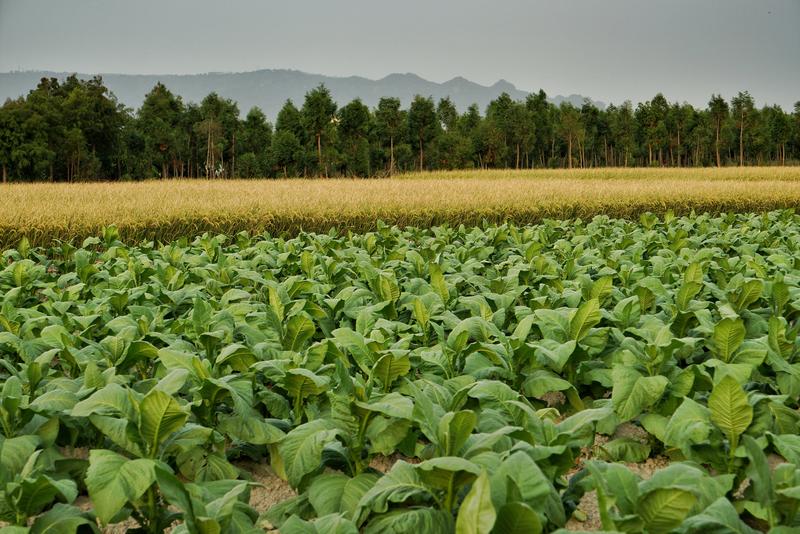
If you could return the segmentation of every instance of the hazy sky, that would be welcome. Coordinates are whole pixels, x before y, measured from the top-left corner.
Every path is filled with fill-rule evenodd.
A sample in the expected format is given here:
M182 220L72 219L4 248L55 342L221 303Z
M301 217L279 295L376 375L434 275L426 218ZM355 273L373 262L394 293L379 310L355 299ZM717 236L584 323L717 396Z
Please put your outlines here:
M330 75L359 75L377 79L393 72L413 72L438 83L459 75L486 85L505 78L524 90L544 89L551 94L579 93L608 102L649 99L659 90L669 98L704 105L713 91L728 96L747 88L759 103L778 103L788 108L800 98L800 0L410 0L398 1L365 0L0 0L0 71L45 69L61 71L133 73L189 73L287 68Z

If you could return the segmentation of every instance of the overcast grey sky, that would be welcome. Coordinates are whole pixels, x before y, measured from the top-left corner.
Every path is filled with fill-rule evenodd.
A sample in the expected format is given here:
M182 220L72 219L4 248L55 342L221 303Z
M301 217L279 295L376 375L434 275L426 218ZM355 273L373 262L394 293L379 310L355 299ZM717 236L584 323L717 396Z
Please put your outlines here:
M729 96L747 88L760 103L778 103L788 108L800 98L800 0L410 0L398 1L368 0L0 0L0 71L46 69L60 71L134 73L195 73L213 71L244 71L262 68L289 68L329 75L359 75L377 79L393 72L412 72L439 83L458 75L486 85L505 78L524 90L544 89L551 94L579 93L608 102L647 100L661 90L668 98L704 105L713 91Z

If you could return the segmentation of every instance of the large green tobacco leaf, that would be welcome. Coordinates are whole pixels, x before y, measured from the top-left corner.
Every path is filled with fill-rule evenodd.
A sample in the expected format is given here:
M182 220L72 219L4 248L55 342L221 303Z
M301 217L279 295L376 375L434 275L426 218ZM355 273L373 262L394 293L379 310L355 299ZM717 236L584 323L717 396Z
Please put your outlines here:
M741 319L724 318L715 326L712 339L714 348L718 357L725 362L729 362L738 348L741 346L745 338L745 328Z
M597 325L601 321L602 317L600 310L598 298L593 298L580 306L573 315L570 322L570 336L572 340L579 341L586 337L590 329Z
M288 322L283 342L284 346L287 350L300 351L313 336L315 331L315 326L312 320L303 314L293 316Z
M690 454L692 446L697 445L707 444L709 436L713 428L710 421L710 412L708 408L689 398L685 398L681 404L669 420L665 428L663 442L667 445L681 449L686 455Z
M754 279L746 282L734 293L730 295L730 301L736 311L739 312L748 308L760 298L763 292L764 284L761 280Z
M129 391L117 384L112 383L98 390L86 399L78 403L72 408L71 415L74 417L87 417L93 414L115 416L121 416L132 419L134 414L131 401L129 397Z
M89 466L86 476L86 484L96 515L103 524L108 524L125 505L138 500L156 480L155 470L156 462L148 459L142 459L130 460L112 451L96 449L91 451L89 459Z
M449 300L449 290L440 265L434 263L429 264L430 280L430 284L441 299L443 303L447 303Z
M482 534L490 531L494 525L497 514L492 501L491 489L488 475L484 469L473 483L471 488L460 505L456 522L456 534Z
M372 376L378 379L383 386L384 390L388 390L396 379L406 375L410 369L411 365L408 356L404 354L400 355L392 353L387 353L379 358L372 370Z
M361 497L375 484L379 477L370 473L363 473L352 478L339 473L327 473L315 478L309 487L308 495L309 501L319 516L337 513L343 513L349 517L353 517Z
M266 422L258 415L253 414L245 416L236 415L226 416L221 416L219 425L217 427L218 431L234 439L247 443L257 445L262 445L278 443L284 438L285 434L279 429L273 425Z
M26 516L31 517L41 512L44 508L52 503L54 499L58 498L70 504L77 496L78 492L76 483L71 480L57 480L45 475L39 475L35 478L29 477L24 479L10 491L8 497L14 501L16 510Z
M413 465L403 461L398 461L387 474L380 478L360 499L355 516L359 524L363 523L370 513L383 513L387 511L391 503L401 503L412 497L419 499L432 496L431 491L422 481L418 472Z
M30 534L74 534L80 530L82 532L99 532L96 524L89 516L89 514L73 506L65 505L59 503L41 516L37 517L30 529Z
M154 389L145 396L139 406L140 420L140 433L150 452L151 457L155 455L159 447L168 436L182 427L188 418L188 414L184 411L174 398L159 390Z
M697 499L691 492L685 490L668 488L661 488L641 496L637 505L637 510L645 524L647 531L656 534L665 533L680 525L694 505Z
M340 516L339 514L328 514L330 515L320 516L312 522L303 520L296 516L292 516L285 522L281 526L280 530L281 534L358 534L358 530L353 522Z
M450 412L444 415L439 421L437 433L437 441L440 450L440 454L444 456L452 456L458 453L470 435L476 424L477 420L474 412L465 410L457 412Z
M544 339L539 342L534 344L536 348L536 353L545 363L549 367L554 371L560 373L577 347L575 340L571 340L565 343L561 343L552 339Z
M41 438L31 435L9 438L5 438L0 434L0 468L0 482L6 482L12 479L17 473L21 472L26 463L36 450Z
M531 507L524 503L518 502L510 502L501 507L497 515L492 532L494 534L539 534L544 530L539 516Z
M412 533L449 534L453 532L453 522L450 514L434 508L406 508L380 515L368 522L363 530L364 534L395 534Z
M662 396L669 382L665 376L643 376L632 368L622 365L616 365L613 370L614 386L612 392L612 402L615 411L622 421L633 419L657 402Z
M324 419L317 419L299 426L289 432L278 446L278 452L284 465L288 482L294 487L299 486L304 476L322 467L322 452L325 446L335 440L338 431L332 421Z
M746 394L738 382L730 376L726 375L714 387L708 399L708 405L711 421L725 434L731 445L731 456L737 447L739 437L750 425L753 419L753 409L748 402Z
M732 504L725 497L720 497L699 514L686 518L680 526L678 532L685 534L702 534L712 532L716 533L747 534L755 534L759 532L744 523L740 518L738 513Z

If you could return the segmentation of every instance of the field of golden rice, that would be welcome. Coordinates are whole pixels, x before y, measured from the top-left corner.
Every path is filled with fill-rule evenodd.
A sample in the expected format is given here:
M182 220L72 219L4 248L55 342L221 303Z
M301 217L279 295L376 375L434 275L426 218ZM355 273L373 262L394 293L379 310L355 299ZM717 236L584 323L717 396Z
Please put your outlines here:
M0 186L0 245L12 245L25 235L34 244L49 244L55 239L73 241L99 233L104 226L115 224L124 240L154 239L163 241L207 231L231 234L240 231L281 233L285 232L343 230L368 231L380 220L388 224L423 226L438 224L479 224L483 221L530 223L546 218L590 217L599 214L621 217L635 217L644 212L751 212L800 206L800 167L752 167L715 169L637 169L485 171L413 174L389 179L178 180L123 183L51 184L12 184Z

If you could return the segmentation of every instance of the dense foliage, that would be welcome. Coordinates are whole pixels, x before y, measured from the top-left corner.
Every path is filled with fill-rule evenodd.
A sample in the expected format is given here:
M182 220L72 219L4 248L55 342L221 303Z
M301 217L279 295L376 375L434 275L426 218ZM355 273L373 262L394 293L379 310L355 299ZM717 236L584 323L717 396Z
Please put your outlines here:
M151 177L375 176L404 171L482 168L532 168L626 166L700 166L785 164L800 161L800 101L791 114L774 105L757 109L751 96L743 91L729 102L714 94L705 110L668 101L660 94L634 108L630 102L600 110L588 100L579 108L567 103L555 107L542 90L517 103L506 92L490 103L483 116L476 105L460 114L449 98L437 102L418 95L405 110L397 98L383 98L373 111L357 99L338 109L324 85L308 92L300 109L289 100L277 116L274 129L260 109L252 108L242 120L237 104L212 92L199 104L185 102L160 83L147 94L139 111L125 110L97 77L85 82L72 75L62 82L46 78L24 98L7 101L0 109L0 159L3 181L115 179L139 179Z
M595 490L604 530L630 532L754 532L753 527L787 533L800 527L800 342L798 338L800 217L788 211L759 215L641 217L639 223L604 217L527 226L441 227L425 229L386 227L361 235L303 234L288 240L263 237L206 235L165 245L123 245L113 227L77 248L32 249L25 241L2 254L0 269L0 520L13 524L3 532L74 532L133 517L145 532L157 532L178 520L177 532L253 532L271 522L285 533L426 532L537 533L561 529L586 491ZM247 503L251 485L236 464L242 457L266 461L300 493L259 516ZM644 481L620 461L637 462L655 455L668 455L673 462ZM401 457L385 475L371 468L377 455ZM588 458L582 456L599 434L611 437ZM89 512L72 505L79 494L89 494ZM88 460L67 452L88 447ZM619 431L636 428L638 439Z

